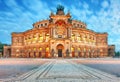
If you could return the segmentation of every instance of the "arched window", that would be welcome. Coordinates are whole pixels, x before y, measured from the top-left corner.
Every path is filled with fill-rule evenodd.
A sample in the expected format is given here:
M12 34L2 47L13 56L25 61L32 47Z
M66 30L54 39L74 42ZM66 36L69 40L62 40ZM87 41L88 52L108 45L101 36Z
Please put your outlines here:
M82 28L84 26L81 25L80 27Z
M41 24L41 28L43 25L44 24Z
M47 23L45 23L45 26L47 26Z
M43 42L43 38L41 34L39 37L39 42Z
M39 51L42 51L42 48L40 46Z
M81 36L79 36L81 35L77 36L77 41L80 42L81 40Z
M46 52L49 52L49 47L47 47L46 50Z
M71 51L74 52L74 48L72 46Z
M35 51L36 51L36 48L32 49Z
M19 49L17 49L16 52L19 52Z
M49 38L49 34L46 34L46 42L48 42Z
M78 49L79 53L81 50L79 47Z
M72 42L76 41L75 40L75 34L72 34Z

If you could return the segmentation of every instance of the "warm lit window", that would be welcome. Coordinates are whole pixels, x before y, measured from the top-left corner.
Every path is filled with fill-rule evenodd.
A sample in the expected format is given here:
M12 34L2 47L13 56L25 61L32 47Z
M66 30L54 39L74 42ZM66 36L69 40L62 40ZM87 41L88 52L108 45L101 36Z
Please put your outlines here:
M37 35L34 35L34 40L37 40Z
M49 47L47 47L46 50L47 53L49 51Z
M84 41L86 41L86 35L84 35L83 38Z
M81 41L81 37L79 36L77 36L77 41L80 42Z
M49 38L49 34L46 34L46 42L48 42Z
M35 51L36 51L36 48L32 49Z
M17 49L16 52L19 52L19 49Z
M81 51L80 47L79 49L78 47L78 51Z
M74 52L74 48L72 46L71 51Z
M86 52L86 48L84 48L84 52Z
M43 42L43 37L41 35L39 38L39 42Z
M42 51L42 48L39 48L40 51Z
M75 40L75 36L76 35L72 34L72 39L73 43Z

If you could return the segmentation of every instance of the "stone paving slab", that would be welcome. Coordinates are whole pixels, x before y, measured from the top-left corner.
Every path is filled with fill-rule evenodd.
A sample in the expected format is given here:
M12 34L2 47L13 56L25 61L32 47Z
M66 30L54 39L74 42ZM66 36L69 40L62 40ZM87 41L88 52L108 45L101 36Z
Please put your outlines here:
M52 60L49 62L42 65L36 69L32 70L29 72L22 75L18 77L6 80L2 80L5 82L120 82L120 78L117 78L116 76L103 72L99 70L94 69L80 64L76 64L76 63L70 60L60 59L55 59L57 60Z

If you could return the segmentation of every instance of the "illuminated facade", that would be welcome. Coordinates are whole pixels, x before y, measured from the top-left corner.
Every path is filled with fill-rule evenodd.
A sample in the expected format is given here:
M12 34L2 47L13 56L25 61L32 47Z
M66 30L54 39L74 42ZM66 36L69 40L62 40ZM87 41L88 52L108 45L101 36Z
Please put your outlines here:
M74 20L71 19L71 16L69 12L66 15L64 12L64 8L63 6L59 6L58 5L56 14L52 13L50 14L49 19L50 20L45 20L37 22L33 24L33 28L24 32L19 33L13 32L12 35L12 45L10 46L4 46L4 56L7 56L8 54L9 53L11 57L18 57L39 58L47 58L62 57L66 58L67 57L102 57L113 56L115 47L114 45L108 45L107 40L108 34L106 33L98 33L88 29L87 28L86 24L80 21ZM9 49L10 51L7 50Z

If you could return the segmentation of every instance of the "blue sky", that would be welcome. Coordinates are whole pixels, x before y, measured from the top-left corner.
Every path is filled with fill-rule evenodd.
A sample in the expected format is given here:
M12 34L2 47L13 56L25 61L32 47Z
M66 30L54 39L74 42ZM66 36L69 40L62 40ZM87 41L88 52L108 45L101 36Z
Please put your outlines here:
M97 32L108 32L108 43L111 44L115 44L117 52L118 50L120 51L120 12L120 0L0 0L0 38L0 42L4 43L11 44L11 33L14 32L22 32L32 28L32 24L36 22L41 20L48 19L51 11L55 13L57 5L60 4L64 6L65 8L65 12L66 14L69 10L71 14L73 19L80 20L86 23L87 24L87 28L93 30Z

